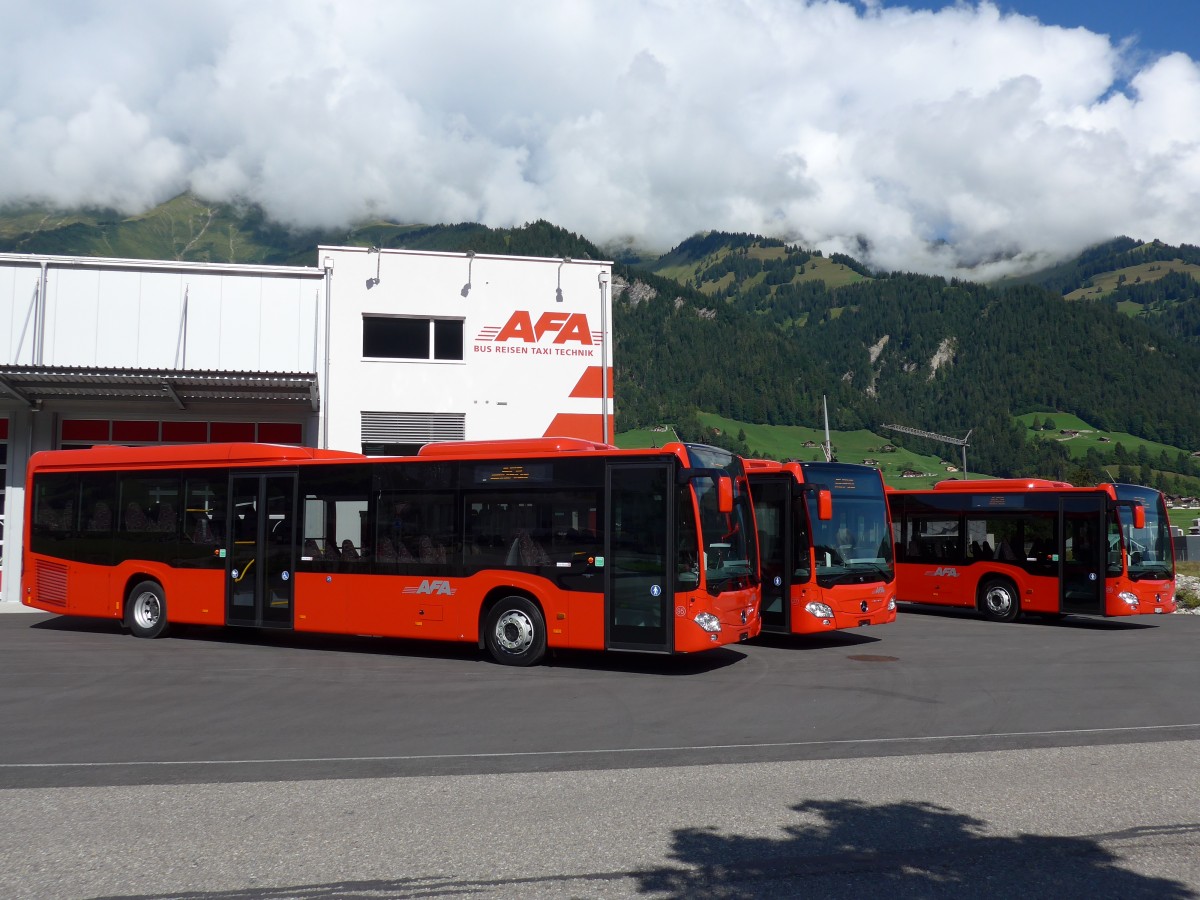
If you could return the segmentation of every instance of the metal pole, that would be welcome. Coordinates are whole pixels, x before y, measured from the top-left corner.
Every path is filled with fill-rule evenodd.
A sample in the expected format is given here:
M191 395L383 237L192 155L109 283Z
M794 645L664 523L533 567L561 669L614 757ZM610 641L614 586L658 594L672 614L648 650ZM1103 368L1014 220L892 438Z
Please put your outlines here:
M608 284L607 272L601 271L597 278L600 292L601 313L601 385L602 407L602 442L606 444L611 443L610 438L608 407L609 403L608 392L608 345L606 288Z
M328 450L329 440L328 402L329 396L330 358L331 292L331 284L333 275L334 261L331 256L326 256L324 260L325 286L325 321L323 375L323 379L320 416L321 422L321 447Z

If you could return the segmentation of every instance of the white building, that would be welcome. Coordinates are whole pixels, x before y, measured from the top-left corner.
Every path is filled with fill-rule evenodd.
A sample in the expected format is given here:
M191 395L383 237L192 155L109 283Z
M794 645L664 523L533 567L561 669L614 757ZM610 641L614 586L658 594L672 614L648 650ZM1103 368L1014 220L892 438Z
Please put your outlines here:
M258 440L385 454L410 453L426 441L557 435L612 441L609 262L333 247L320 247L317 267L255 266L0 254L0 463L3 467L3 570L0 587L19 584L25 464L36 450L109 443L140 444Z

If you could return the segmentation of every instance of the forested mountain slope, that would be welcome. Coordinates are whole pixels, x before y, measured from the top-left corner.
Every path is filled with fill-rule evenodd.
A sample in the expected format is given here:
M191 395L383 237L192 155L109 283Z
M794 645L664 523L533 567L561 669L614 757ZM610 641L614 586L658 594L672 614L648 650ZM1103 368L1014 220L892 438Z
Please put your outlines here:
M970 430L975 471L1065 477L1071 470L1065 451L1050 442L1029 442L1013 416L1033 412L1068 412L1105 429L1123 431L1190 451L1200 448L1200 286L1188 266L1200 263L1200 250L1120 239L1088 251L1078 259L1024 281L991 286L902 273L873 273L848 256L831 257L756 236L710 233L689 239L655 262L614 264L614 329L618 430L674 422L686 437L707 437L694 416L699 410L753 423L817 425L824 396L839 430L901 424L960 437ZM208 203L187 194L144 215L124 218L106 211L11 210L0 216L0 251L315 265L318 243L586 258L613 258L584 238L542 221L511 229L492 229L473 223L428 226L375 222L339 232L298 233L266 220L255 207ZM897 436L896 441L941 454L945 448Z

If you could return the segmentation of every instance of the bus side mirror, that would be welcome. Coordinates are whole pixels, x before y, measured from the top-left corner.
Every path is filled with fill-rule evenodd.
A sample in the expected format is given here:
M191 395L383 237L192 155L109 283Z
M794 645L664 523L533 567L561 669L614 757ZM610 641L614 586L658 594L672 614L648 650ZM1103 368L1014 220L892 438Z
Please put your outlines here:
M733 483L731 478L726 475L717 476L717 490L718 510L720 513L727 514L732 512L734 507L733 498Z
M821 489L818 493L818 516L820 521L828 521L832 519L833 515L833 511L832 496L830 491L826 489Z
M1146 527L1145 507L1140 504L1135 504L1133 507L1133 520L1134 528L1138 529L1142 529Z

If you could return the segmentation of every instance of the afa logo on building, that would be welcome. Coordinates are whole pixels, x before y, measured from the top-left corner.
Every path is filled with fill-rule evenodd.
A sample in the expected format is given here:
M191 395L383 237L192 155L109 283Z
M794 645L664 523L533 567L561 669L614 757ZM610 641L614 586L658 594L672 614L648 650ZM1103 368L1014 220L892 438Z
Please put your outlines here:
M480 330L475 340L476 344L488 344L530 348L541 344L562 346L571 345L575 348L596 347L603 341L601 332L592 330L586 314L554 311L541 312L535 320L531 312L524 310L516 310L503 325L486 327Z

